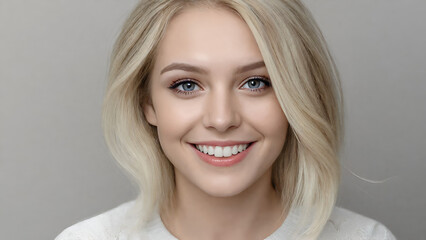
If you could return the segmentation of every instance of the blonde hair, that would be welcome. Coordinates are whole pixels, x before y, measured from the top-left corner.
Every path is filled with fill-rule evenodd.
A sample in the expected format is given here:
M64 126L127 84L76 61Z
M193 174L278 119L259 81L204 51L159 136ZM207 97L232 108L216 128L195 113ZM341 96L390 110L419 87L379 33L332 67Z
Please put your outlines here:
M204 5L229 9L240 16L249 27L258 45L271 79L276 96L289 122L286 141L282 152L274 164L272 182L286 207L302 209L299 238L314 239L318 237L330 215L335 203L339 181L339 165L338 156L342 127L342 97L338 74L323 37L310 13L299 0L147 0L139 3L126 22L115 46L110 69L110 78L103 109L103 124L106 141L114 157L138 184L140 191L137 201L139 207L141 224L147 223L157 207L166 211L174 191L174 176L173 167L163 153L159 143L155 127L148 124L143 114L142 106L149 100L149 76L155 57L157 47L169 23L174 16L187 7Z

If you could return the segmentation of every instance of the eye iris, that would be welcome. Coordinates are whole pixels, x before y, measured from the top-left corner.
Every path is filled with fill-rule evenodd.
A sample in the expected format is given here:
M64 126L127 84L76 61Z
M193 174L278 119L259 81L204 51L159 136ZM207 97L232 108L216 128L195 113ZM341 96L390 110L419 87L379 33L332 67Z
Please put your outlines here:
M249 88L258 88L260 84L260 81L258 80L251 80L248 82Z
M193 91L195 87L195 84L194 84L190 82L183 83L183 87L182 85L184 91Z

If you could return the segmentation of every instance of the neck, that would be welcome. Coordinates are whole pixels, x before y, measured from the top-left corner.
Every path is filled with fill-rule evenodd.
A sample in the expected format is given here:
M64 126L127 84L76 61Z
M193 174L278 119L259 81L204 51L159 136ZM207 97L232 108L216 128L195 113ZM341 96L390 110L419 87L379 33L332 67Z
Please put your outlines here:
M173 206L167 214L162 214L163 221L168 230L179 239L263 239L273 233L282 223L285 217L282 213L283 209L281 201L271 183L271 171L268 172L247 189L237 195L226 197L215 197L207 194L197 187L190 183L182 176L176 173L176 192L173 202Z

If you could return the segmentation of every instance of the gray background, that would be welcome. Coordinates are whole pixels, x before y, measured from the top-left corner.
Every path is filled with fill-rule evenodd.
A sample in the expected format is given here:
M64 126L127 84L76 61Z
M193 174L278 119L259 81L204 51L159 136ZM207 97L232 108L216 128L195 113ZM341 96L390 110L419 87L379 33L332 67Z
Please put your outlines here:
M53 0L0 0L0 239L52 239L64 228L83 219L100 213L134 197L137 192L112 159L104 143L100 124L101 104L106 82L107 68L112 45L125 18L137 1ZM426 239L426 130L426 80L426 49L426 0L305 0L316 17L328 41L341 73L345 97L346 138L342 160L343 168L339 205L378 220L386 225L400 239Z

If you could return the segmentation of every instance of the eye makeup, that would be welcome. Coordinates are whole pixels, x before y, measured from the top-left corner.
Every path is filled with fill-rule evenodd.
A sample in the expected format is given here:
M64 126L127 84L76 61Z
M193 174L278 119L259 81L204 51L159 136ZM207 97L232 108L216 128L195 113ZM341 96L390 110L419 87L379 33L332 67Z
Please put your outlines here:
M188 96L199 92L203 90L200 85L196 80L189 78L183 78L181 79L175 80L170 84L168 88L172 90L178 94L182 94ZM240 86L239 89L246 90L253 92L261 92L265 90L271 86L271 83L268 77L262 76L253 76L246 78Z
M271 85L271 83L268 77L262 76L253 76L246 79L240 88L245 89L247 89L252 92L260 92L270 87Z
M187 78L183 78L185 79L179 79L172 82L168 88L179 94L188 95L190 95L196 93L201 90L202 90L200 86L195 80Z

